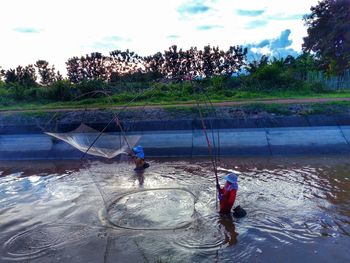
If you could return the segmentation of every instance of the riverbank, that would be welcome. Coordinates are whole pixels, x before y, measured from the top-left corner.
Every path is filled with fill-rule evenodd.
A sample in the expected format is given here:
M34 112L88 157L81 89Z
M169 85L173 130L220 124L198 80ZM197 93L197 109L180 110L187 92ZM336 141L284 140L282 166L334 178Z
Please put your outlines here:
M202 125L198 108L207 122L207 126L220 129L235 128L263 128L286 127L305 127L350 125L350 101L317 101L305 103L301 103L295 100L279 100L277 104L269 101L254 103L248 103L241 105L231 105L227 103L214 104L214 107L206 105L197 106L192 104L172 106L151 106L120 108L100 110L96 109L76 110L29 111L0 111L0 134L36 133L47 132L67 132L73 130L83 123L100 131L106 127L106 132L120 132L119 126L114 122L106 126L114 118L118 120L127 131L183 130L201 129Z
M202 123L198 113L198 108L190 107L177 107L173 108L141 108L118 111L107 110L77 111L37 113L0 113L0 160L27 159L76 159L82 157L82 152L62 141L49 136L44 132L56 132L63 133L75 130L82 122L97 130L92 136L98 136L98 132L105 128L108 123L115 118L107 127L105 131L120 139L122 135L120 126L127 135L139 136L139 143L145 147L146 155L150 157L159 157L204 156L208 155L207 143L202 128ZM217 148L216 154L224 156L265 156L307 154L350 154L350 111L346 106L339 104L312 105L308 104L287 104L284 109L288 109L284 114L273 112L277 110L283 112L281 108L269 106L270 112L264 109L263 105L254 105L231 107L201 108L211 144ZM84 137L83 130L77 130L76 134L80 139ZM323 110L324 114L316 114L315 107ZM117 119L122 126L116 124Z

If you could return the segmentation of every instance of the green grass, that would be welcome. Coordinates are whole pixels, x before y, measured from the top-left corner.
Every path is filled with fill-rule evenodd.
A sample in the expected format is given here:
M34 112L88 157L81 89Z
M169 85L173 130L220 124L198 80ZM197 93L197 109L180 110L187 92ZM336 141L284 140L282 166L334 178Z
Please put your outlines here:
M197 95L189 94L182 94L177 91L173 93L170 91L165 92L160 90L153 93L153 98L150 94L142 95L136 100L129 104L129 102L135 97L135 93L125 93L115 94L110 97L110 99L105 97L95 98L90 98L78 101L56 102L39 101L37 102L18 102L9 104L0 102L0 110L29 110L66 109L79 109L90 108L107 109L111 107L128 105L129 106L136 106L151 105L168 107L166 106L175 106L178 104L196 104ZM350 98L350 91L333 91L313 92L309 90L301 90L265 92L257 92L237 90L226 90L214 92L208 89L208 96L212 102L238 102L247 101L251 104L255 102L257 103L260 101L278 99L295 99L318 98ZM198 94L200 102L208 100L204 94Z

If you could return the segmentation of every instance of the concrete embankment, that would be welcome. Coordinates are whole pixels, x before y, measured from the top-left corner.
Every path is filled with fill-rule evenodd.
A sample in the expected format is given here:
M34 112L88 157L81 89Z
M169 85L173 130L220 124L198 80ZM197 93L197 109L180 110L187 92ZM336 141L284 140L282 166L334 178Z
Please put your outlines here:
M212 147L218 149L220 156L262 156L308 154L350 154L350 115L314 116L281 116L272 118L216 119L206 120L207 133L211 142ZM138 143L144 146L146 155L150 157L157 157L204 156L208 155L208 147L201 123L199 119L180 119L163 121L158 120L146 121L133 121L121 123L128 135L139 135L140 139ZM73 159L82 157L82 152L62 141L45 134L44 131L52 131L65 132L73 130L79 126L80 122L70 122L68 123L55 123L55 130L44 130L42 125L36 123L16 124L9 125L2 123L0 127L0 160L35 159ZM105 131L116 136L109 139L121 138L121 134L115 123ZM94 122L88 125L100 130L107 124ZM211 131L210 127L216 127Z

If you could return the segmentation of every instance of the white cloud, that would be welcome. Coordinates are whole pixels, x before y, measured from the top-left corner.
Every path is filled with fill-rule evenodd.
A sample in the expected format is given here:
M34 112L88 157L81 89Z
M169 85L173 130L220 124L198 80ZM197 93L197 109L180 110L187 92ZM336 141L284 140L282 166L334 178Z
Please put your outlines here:
M65 73L65 61L72 56L80 56L92 52L101 52L105 54L115 49L124 49L128 48L142 55L148 55L166 49L172 44L176 44L180 47L187 48L194 46L201 48L206 44L217 45L225 49L231 45L251 43L258 43L264 39L272 39L278 37L283 30L291 29L292 49L301 50L302 38L306 33L302 20L290 16L308 13L311 6L316 4L317 0L308 1L302 0L268 0L232 1L219 0L215 1L175 1L153 0L143 1L133 0L2 0L0 22L1 45L0 52L0 66L6 69L35 62L39 59L45 59ZM265 10L258 16L240 16L238 10ZM185 17L181 12L183 6L199 7L198 12L187 13ZM254 20L267 21L266 25L254 28ZM253 25L250 30L246 28L249 24ZM18 31L31 30L36 33ZM168 36L178 36L172 38Z

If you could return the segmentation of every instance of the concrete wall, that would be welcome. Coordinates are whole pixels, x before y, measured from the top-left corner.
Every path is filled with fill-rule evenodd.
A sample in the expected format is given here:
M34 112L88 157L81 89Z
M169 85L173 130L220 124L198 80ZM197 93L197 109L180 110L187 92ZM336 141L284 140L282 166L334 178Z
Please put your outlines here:
M207 132L213 151L219 151L220 156L257 156L307 154L350 154L350 126L322 126L320 127L252 128L236 129L222 129L213 131L209 130ZM43 133L36 133L32 134L4 134L0 135L0 160L19 159L76 159L81 157L83 153L68 144ZM141 136L139 144L144 145L146 156L153 157L208 156L208 148L205 136L202 130L198 129L184 130L140 131L127 134ZM112 134L120 136L117 132Z

